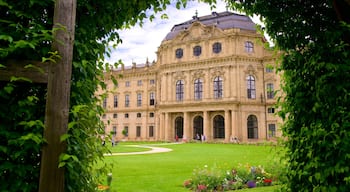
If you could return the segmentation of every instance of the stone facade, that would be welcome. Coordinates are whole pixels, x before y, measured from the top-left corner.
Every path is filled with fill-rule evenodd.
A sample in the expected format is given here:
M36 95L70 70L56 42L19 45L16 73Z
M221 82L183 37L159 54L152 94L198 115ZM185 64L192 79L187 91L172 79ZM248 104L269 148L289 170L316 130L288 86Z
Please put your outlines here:
M275 91L280 89L280 78L273 68L276 64L276 57L263 46L265 39L256 31L255 26L249 17L228 12L214 13L210 15L199 17L194 17L190 20L174 26L162 42L157 51L157 61L138 65L134 63L131 67L119 68L107 74L106 78L112 75L118 79L118 86L114 85L111 80L106 80L109 93L103 104L106 109L106 114L101 118L105 123L106 133L115 132L115 139L158 141L191 140L204 137L206 141L227 142L253 142L270 140L281 135L280 128L281 120L275 113L276 95ZM123 129L127 130L127 137L122 134Z

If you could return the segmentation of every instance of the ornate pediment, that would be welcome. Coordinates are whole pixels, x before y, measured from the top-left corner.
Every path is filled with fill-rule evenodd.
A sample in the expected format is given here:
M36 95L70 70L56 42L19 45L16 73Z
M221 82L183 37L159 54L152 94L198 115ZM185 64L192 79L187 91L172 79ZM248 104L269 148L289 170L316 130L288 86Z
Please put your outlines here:
M224 73L225 73L222 67L215 67L217 68L213 68L211 71L211 75L213 78L219 76L224 77Z
M178 71L176 72L175 72L173 76L175 78L173 78L175 82L179 80L185 80L186 78L186 77L183 71Z
M206 26L199 22L194 22L189 28L185 28L178 34L176 38L174 38L174 42L178 42L181 41L181 42L197 40L220 36L224 35L223 31L215 26Z

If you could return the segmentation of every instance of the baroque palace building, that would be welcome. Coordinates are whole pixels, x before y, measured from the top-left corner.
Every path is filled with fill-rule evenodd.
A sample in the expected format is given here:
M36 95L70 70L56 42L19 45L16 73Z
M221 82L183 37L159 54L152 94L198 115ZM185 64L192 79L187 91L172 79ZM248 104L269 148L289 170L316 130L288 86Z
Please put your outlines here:
M273 67L276 63L276 58L272 52L263 47L264 37L256 30L255 25L249 17L229 12L214 13L201 17L194 16L191 20L175 25L165 37L157 51L157 61L140 64L133 63L130 67L121 67L106 74L106 82L108 89L108 95L102 104L106 111L102 118L105 124L105 132L113 135L116 140L127 139L137 141L173 141L177 139L184 141L189 141L199 137L211 142L257 142L270 140L281 135L280 127L281 120L275 113L276 96L274 92L280 88L280 78ZM119 85L114 85L110 78L112 74L117 80ZM123 129L126 134L122 135Z

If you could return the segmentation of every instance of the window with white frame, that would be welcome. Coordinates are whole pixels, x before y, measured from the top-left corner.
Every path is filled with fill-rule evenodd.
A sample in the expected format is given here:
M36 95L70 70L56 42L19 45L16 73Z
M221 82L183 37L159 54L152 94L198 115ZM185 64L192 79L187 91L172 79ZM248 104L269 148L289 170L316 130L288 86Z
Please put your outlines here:
M130 97L127 93L127 95L125 95L125 107L129 107L130 103Z
M267 86L267 91L266 89L267 93L267 99L273 99L274 97L274 84L272 83L268 83Z
M104 98L103 101L103 108L107 108L107 98Z
M252 75L248 75L246 79L247 83L247 97L250 99L255 99L256 97L255 79Z
M203 80L201 79L196 79L194 82L194 96L195 100L200 100L202 99L203 91Z
M137 86L142 86L142 80L138 80L137 82Z
M155 105L155 93L154 92L150 92L150 105L153 106Z
M245 44L245 51L248 53L252 53L254 50L254 44L250 41L246 41Z
M276 125L274 124L268 124L268 136L271 137L275 137L276 135Z
M217 98L222 98L223 96L223 82L222 77L218 76L214 78L213 84L214 94L214 98L219 99Z
M114 97L114 105L113 103L114 108L117 108L118 106L118 97L116 94Z
M179 101L183 101L184 97L184 81L182 80L178 80L176 83L176 100Z
M142 94L141 93L137 93L137 105L139 108L142 104Z

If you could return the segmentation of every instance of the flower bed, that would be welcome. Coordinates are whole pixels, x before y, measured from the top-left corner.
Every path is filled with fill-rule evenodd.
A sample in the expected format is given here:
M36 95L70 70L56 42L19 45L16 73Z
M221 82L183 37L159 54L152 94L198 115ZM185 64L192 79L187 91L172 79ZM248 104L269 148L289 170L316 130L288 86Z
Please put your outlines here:
M194 170L192 178L184 181L184 187L197 192L222 191L242 189L243 188L252 188L256 187L269 186L277 181L277 177L265 171L265 169L261 166L252 166L246 165L244 166L240 165L230 170L223 170L214 165L211 169L206 165L202 168Z

